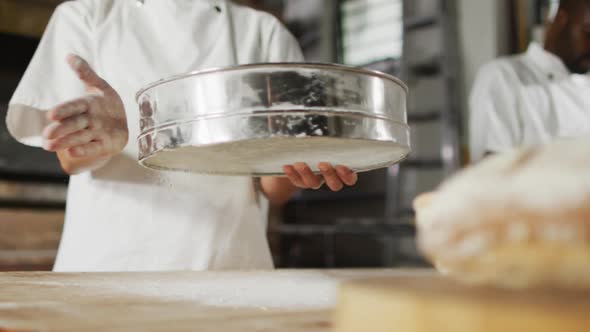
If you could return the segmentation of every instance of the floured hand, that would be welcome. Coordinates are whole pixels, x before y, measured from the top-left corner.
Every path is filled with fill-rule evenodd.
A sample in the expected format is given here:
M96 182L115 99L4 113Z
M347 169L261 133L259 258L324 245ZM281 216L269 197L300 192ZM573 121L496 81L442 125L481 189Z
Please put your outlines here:
M70 158L78 158L104 160L120 153L126 145L128 140L128 129L124 105L119 95L108 83L98 76L85 60L75 55L69 55L67 60L70 66L85 85L88 95L59 105L52 109L47 114L48 124L43 131L44 148L49 151L58 152Z
M321 176L314 174L310 167L304 163L294 163L296 164L284 166L283 170L292 184L299 188L306 189L319 189L325 184L333 191L340 191L346 186L352 186L356 184L358 180L358 175L347 167L339 165L335 167L328 163L320 163L318 167L322 175Z

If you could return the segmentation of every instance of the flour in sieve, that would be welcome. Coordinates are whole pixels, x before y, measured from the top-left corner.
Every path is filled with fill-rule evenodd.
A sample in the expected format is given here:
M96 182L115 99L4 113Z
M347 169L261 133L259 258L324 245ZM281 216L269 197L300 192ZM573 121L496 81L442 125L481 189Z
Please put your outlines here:
M370 169L400 160L408 153L408 149L393 142L386 142L366 140L322 137L288 138L275 138L269 139L258 139L196 147L189 146L157 153L146 160L146 165L159 168L183 170L202 173L225 174L280 174L284 165L300 162L306 162L314 171L318 171L317 165L321 162L329 162L335 165L344 165L354 170L360 171Z

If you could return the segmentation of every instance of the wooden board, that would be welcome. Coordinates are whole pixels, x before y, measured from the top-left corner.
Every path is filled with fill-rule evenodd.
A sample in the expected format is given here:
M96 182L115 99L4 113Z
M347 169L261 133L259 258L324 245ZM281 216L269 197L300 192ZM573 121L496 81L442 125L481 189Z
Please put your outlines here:
M55 259L61 236L64 219L64 210L38 210L16 209L0 209L0 271L51 270ZM2 191L2 183L0 180L0 191Z
M61 236L65 215L64 210L2 209L0 207L0 250L57 250ZM0 182L0 189L2 184Z
M0 0L0 32L15 34L23 36L40 38L55 8L60 3L64 0L30 0L26 1L20 0Z
M222 331L226 332L241 331L299 331L322 332L331 330L331 311L335 303L340 281L370 277L397 277L420 275L432 271L401 270L305 271L283 270L263 272L201 272L139 273L85 273L63 274L41 273L0 273L0 331Z
M465 332L520 332L524 331L547 332L590 332L590 290L573 290L537 289L524 291L499 289L461 285L440 277L420 276L362 280L351 282L343 286L335 315L336 332L369 331L375 332L386 331L425 332L442 331Z

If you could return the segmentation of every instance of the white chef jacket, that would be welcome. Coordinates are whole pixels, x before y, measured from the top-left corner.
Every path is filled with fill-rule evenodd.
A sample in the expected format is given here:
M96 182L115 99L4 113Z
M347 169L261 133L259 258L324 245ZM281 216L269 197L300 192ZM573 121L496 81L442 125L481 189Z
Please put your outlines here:
M294 38L273 16L222 0L147 0L142 7L134 0L79 0L64 3L57 8L35 54L10 103L7 124L12 135L22 143L40 146L45 111L61 103L84 95L84 87L65 62L66 56L70 52L82 56L120 94L126 109L131 139L124 151L98 170L70 177L65 226L54 271L141 271L158 270L253 269L273 268L265 233L267 205L261 203L251 177L202 176L191 174L149 171L138 165L139 111L134 98L136 92L145 85L162 78L200 69L258 62L302 62L302 54Z
M554 139L586 136L590 135L590 75L579 75L570 73L560 58L544 50L542 46L536 43L532 43L525 54L495 60L481 69L476 79L470 98L470 140L472 160L480 160L486 152L501 152L516 147L544 144Z

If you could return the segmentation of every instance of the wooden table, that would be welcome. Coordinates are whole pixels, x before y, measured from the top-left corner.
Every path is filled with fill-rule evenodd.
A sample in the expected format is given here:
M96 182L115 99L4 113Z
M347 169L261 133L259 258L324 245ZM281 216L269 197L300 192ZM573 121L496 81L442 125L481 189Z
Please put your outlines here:
M338 286L342 281L370 277L398 277L431 274L429 270L280 270L261 272L175 272L153 273L81 273L69 274L47 273L0 273L0 331L222 331L226 332L241 331L311 331L331 331L331 310L336 303Z
M40 38L55 8L58 4L64 2L64 0L31 0L27 1L19 0L0 0L0 32L20 35L30 37L35 37Z

